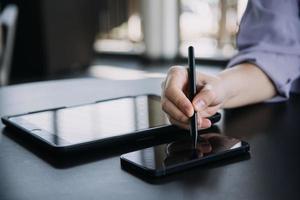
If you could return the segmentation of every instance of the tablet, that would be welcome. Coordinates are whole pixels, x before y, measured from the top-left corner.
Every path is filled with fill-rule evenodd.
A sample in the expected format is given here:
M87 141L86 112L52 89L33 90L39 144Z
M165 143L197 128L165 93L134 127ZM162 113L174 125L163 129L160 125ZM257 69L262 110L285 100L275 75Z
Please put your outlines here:
M193 147L194 142L189 138L159 145L131 152L120 156L121 166L124 169L135 174L147 177L160 177L192 168L213 162L241 155L249 154L250 147L248 143L244 141L217 133L206 133L199 135L202 137L198 141L195 150Z
M2 121L6 126L17 129L22 133L34 138L44 145L59 150L69 150L81 148L85 148L92 145L113 145L114 142L130 140L132 141L145 139L152 136L154 132L160 133L165 129L170 127L170 123L161 108L160 97L155 95L142 95L138 96L131 96L101 101L83 105L50 109L11 116L2 117ZM215 116L217 122L218 120Z

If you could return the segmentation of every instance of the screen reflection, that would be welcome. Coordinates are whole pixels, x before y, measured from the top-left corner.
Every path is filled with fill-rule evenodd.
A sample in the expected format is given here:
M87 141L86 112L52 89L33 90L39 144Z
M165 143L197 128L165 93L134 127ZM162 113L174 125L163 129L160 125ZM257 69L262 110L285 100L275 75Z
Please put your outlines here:
M207 133L205 134L201 134L201 140L198 140L198 144L196 150L193 147L193 143L189 138L173 142L168 144L164 144L142 150L133 152L125 155L126 159L130 160L135 163L141 166L151 169L163 169L181 164L184 162L195 160L217 154L222 153L226 151L235 149L241 147L242 143L240 140L222 135L218 133Z
M73 144L91 141L111 137L117 136L167 124L169 123L165 115L161 109L160 100L159 96L138 96L136 97L129 97L80 106L35 113L10 118L10 120L24 124L31 128L40 129L49 133L53 136L52 142L59 144L59 138L63 139Z
M173 165L171 164L187 161L194 159L198 159L204 157L222 152L232 149L237 148L241 146L241 141L237 139L218 134L219 133L209 133L203 134L198 139L196 149L193 148L193 143L191 139L187 139L173 142L169 144L167 144L165 149L166 151L166 157L164 160L164 165Z

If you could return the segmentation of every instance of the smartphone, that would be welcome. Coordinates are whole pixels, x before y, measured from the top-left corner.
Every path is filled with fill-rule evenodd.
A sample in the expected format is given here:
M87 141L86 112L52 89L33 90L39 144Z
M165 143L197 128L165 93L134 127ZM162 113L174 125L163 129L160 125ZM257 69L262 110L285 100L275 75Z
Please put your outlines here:
M187 138L169 143L159 145L125 154L120 156L121 167L125 170L149 177L161 177L170 174L182 171L208 163L239 155L248 153L250 148L248 143L244 141L222 135L218 133L207 133L205 134L201 134L201 138L198 140L196 149L193 148L193 142L191 138Z
M17 130L19 134L33 139L44 146L52 150L59 151L69 151L93 148L96 147L106 147L113 146L121 142L137 142L151 138L166 133L171 126L166 116L161 108L160 97L155 95L147 94L146 95L130 96L94 102L88 104L69 107L63 107L37 111L11 116L2 117L2 122L8 127ZM210 118L213 123L220 121L220 114L216 114Z

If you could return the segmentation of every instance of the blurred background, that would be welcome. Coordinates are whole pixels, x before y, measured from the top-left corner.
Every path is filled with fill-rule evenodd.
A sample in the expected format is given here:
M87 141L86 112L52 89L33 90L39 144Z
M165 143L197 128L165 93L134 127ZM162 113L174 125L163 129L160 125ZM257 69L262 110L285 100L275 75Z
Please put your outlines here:
M80 77L93 77L115 79L130 79L163 77L169 66L176 64L186 64L187 47L191 45L195 47L197 62L203 70L212 71L219 71L225 66L229 59L237 53L235 41L240 21L246 7L248 0L96 0L64 0L60 1L40 0L28 0L24 1L12 0L1 0L0 7L0 65L1 85L53 79Z

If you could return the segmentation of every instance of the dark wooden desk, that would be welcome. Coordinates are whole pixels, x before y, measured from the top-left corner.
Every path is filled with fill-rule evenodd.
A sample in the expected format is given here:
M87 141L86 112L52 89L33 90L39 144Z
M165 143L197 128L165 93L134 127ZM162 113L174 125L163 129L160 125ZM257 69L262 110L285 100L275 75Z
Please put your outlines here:
M153 182L144 180L131 175L120 168L119 156L123 152L98 152L99 156L89 160L84 160L89 154L83 155L73 164L59 167L48 162L49 155L42 154L25 142L15 137L11 137L11 130L4 129L2 123L0 127L2 131L0 145L0 199L26 200L41 199L137 199L223 199L257 199L296 199L299 193L300 129L299 117L300 109L300 96L293 95L288 102L273 104L262 104L226 111L223 116L223 120L220 126L224 134L242 138L251 144L251 159L238 159L194 169ZM74 79L70 80L36 83L5 87L0 89L0 116L65 105L71 105L90 102L97 100L130 94L151 93L160 93L160 79L137 81L124 81L120 82L94 79Z

